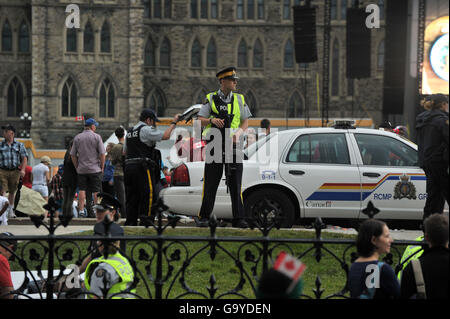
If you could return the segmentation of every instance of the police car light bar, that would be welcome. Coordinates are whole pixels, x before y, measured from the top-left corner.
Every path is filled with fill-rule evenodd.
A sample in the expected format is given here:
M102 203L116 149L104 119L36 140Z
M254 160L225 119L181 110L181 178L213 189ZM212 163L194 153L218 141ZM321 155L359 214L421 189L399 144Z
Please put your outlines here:
M354 127L355 121L353 120L335 120L332 126L333 127L336 129L355 129L355 125Z

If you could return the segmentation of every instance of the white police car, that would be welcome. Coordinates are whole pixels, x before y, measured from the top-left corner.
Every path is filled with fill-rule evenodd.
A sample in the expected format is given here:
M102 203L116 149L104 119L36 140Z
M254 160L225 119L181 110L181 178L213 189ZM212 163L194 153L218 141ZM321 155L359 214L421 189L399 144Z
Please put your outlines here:
M280 214L283 218L283 227L290 227L295 223L312 218L320 217L328 223L366 218L362 211L370 201L381 211L375 218L386 220L421 221L426 198L426 178L422 169L417 166L418 160L417 145L393 133L374 129L354 128L346 123L341 123L329 128L310 128L287 130L274 133L252 145L246 150L247 160L244 161L242 192L246 213L250 216L256 214L267 206L273 214ZM173 213L193 216L197 216L201 206L204 162L191 162L180 165L176 168L172 177L172 187L164 189L160 194ZM228 219L232 217L230 196L227 192L224 175L217 193L213 214L218 218Z

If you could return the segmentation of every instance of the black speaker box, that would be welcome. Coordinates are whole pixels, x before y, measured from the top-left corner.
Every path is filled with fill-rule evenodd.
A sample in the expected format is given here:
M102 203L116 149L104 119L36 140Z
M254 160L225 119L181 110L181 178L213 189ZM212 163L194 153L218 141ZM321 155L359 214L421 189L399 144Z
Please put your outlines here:
M293 6L294 14L294 29L295 51L295 57L297 63L305 63L316 62L318 59L317 53L316 32L316 8L308 6Z
M408 4L408 0L396 0L387 2L386 13L386 25L385 48L384 83L383 84L383 114L403 114L406 63L407 45Z
M369 78L371 74L371 29L366 27L366 19L368 14L366 13L364 8L350 8L347 10L346 37L346 74L347 78Z

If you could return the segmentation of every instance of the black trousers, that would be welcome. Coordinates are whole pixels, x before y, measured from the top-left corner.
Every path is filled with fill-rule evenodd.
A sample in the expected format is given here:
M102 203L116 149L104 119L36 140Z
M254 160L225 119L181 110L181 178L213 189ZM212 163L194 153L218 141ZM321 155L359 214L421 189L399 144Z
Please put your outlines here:
M423 168L427 177L426 186L427 197L424 209L424 214L423 219L435 213L443 213L443 210L445 202L449 203L449 187L448 180L449 176L448 171L448 163L438 163L435 162L431 163L426 163Z
M224 173L224 169L225 165L229 166L231 173L229 184L229 188L232 205L233 220L245 218L245 213L241 193L243 165L242 163L214 163L205 163L204 173L202 205L199 214L199 218L209 218L214 207L217 190L221 179Z
M121 209L120 214L122 218L126 218L126 208L125 191L124 176L114 176L114 190L118 199L121 204Z
M72 210L74 199L74 198L76 191L76 187L71 185L67 186L63 186L63 216L67 217L69 216L73 216L73 212Z
M156 201L155 186L156 184L149 168L145 168L142 164L126 164L124 171L124 179L126 196L126 220L125 225L130 226L137 226L138 218L143 217L151 216L152 206Z

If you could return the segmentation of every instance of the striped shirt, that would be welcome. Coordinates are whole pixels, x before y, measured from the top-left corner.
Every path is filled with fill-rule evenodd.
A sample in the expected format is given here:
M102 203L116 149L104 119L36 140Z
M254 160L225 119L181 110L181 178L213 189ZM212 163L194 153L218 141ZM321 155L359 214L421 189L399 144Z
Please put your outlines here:
M0 142L0 168L5 169L18 169L21 164L23 159L28 156L27 152L23 143L15 141L10 145L5 141Z

